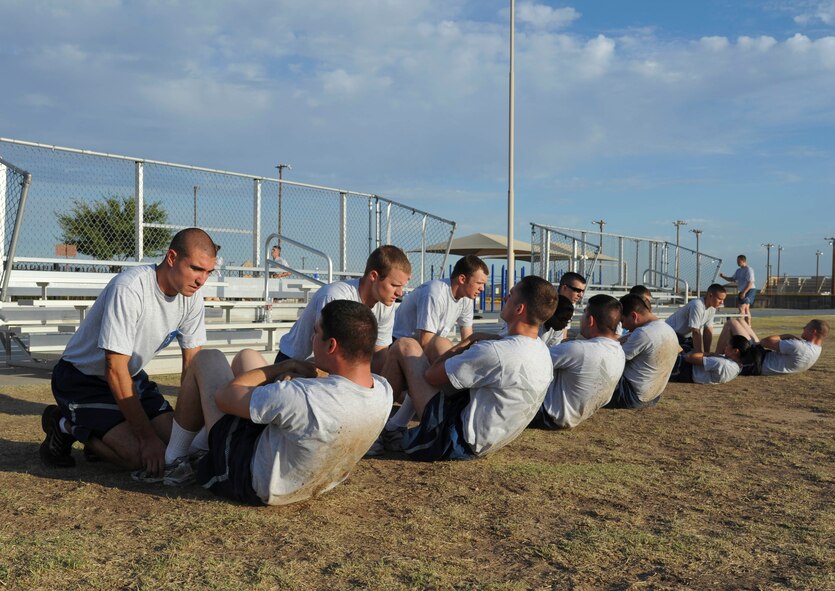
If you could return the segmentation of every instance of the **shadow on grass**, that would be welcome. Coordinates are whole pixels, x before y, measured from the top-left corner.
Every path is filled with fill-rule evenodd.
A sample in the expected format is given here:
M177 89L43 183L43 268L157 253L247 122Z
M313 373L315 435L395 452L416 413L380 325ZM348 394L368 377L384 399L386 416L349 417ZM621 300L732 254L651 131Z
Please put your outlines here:
M14 472L48 479L89 484L96 484L104 487L147 494L158 497L203 500L217 498L211 493L196 484L182 487L166 486L161 483L146 483L134 481L128 471L103 462L89 462L84 459L78 446L73 448L73 455L77 466L68 468L56 468L45 466L41 461L39 455L39 443L12 441L0 438L0 472Z
M8 394L0 393L0 413L10 415L16 415L20 416L27 415L33 415L40 416L47 405L42 403L33 402L26 400L15 398Z

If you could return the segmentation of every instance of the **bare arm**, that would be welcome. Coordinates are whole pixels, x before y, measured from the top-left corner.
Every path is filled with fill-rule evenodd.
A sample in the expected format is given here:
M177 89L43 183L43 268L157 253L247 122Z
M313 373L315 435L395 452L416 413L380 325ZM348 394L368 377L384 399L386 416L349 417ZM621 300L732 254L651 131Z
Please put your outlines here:
M704 351L702 336L702 334L700 330L696 328L691 328L691 335L693 344L694 352L700 353Z
M692 365L704 366L704 358L706 355L700 352L694 352L689 354L685 357L685 361Z
M105 351L106 371L106 380L120 410L131 428L139 443L140 460L144 469L150 474L160 474L164 467L164 457L166 445L158 436L152 426L150 421L133 389L133 381L128 368L129 356L109 351Z
M182 349L182 362L181 381L181 385L183 379L190 364L199 351L203 348L201 347L196 347L194 348L186 349Z
M782 339L786 337L793 338L797 338L790 335L773 335L765 338L761 340L759 344L763 347L769 350L777 351L779 347L779 343Z
M440 387L450 383L449 379L444 366L445 361L450 358L462 353L475 343L482 340L487 340L500 339L500 336L488 333L473 333L468 337L461 341L436 359L426 371L424 377L429 384Z
M311 364L290 359L275 364L251 370L236 377L228 384L219 390L214 398L219 410L225 413L245 418L250 418L249 410L252 391L257 387L274 381L279 378L284 377L289 373L297 374L301 377L317 377L316 368Z
M473 330L472 326L466 326L464 327L460 327L460 334L461 340L464 340L468 338L473 334Z
M711 351L712 339L713 334L711 326L705 326L702 330L703 349L701 350L706 353Z

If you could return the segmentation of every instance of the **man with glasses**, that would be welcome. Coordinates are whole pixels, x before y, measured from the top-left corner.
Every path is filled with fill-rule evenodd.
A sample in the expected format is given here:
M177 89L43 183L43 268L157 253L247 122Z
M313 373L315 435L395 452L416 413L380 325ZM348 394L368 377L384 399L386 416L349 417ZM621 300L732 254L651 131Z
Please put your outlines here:
M574 272L565 272L560 279L558 287L558 295L568 298L573 306L575 311L579 308L579 304L583 298L585 292L587 281L582 275ZM558 344L567 337L571 326L571 320L561 333L551 337L548 342L549 347Z

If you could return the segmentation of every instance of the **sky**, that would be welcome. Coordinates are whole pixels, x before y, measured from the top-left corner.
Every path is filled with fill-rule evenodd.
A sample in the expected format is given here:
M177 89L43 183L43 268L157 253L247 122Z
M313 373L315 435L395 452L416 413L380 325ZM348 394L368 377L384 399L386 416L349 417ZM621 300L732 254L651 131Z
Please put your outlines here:
M278 162L292 164L287 179L378 194L459 222L458 236L476 232L507 232L509 1L489 0L249 0L245 2L196 1L76 0L70 3L35 0L0 0L3 33L0 39L0 136L4 137L275 177ZM687 220L684 230L701 229L701 250L724 259L723 271L731 273L741 252L764 279L767 243L782 245L782 273L814 275L817 249L822 273L832 268L832 249L824 239L835 234L835 1L798 0L600 1L571 3L539 0L516 3L515 234L526 241L531 223L595 230L592 220L605 220L607 232L675 241L674 219ZM695 235L684 231L681 244L695 248Z

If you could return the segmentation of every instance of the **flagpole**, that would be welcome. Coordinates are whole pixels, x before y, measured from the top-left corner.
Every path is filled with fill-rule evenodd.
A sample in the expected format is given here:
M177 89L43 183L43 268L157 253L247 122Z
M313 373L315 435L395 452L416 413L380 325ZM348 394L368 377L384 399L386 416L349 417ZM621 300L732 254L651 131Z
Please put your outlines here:
M515 12L515 0L510 0L510 49L509 72L509 141L508 164L508 195L507 234L508 244L507 253L508 275L507 283L508 289L515 283L514 231L514 106L515 98L514 94L515 78L514 62Z

